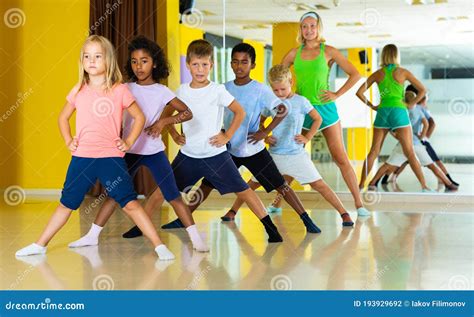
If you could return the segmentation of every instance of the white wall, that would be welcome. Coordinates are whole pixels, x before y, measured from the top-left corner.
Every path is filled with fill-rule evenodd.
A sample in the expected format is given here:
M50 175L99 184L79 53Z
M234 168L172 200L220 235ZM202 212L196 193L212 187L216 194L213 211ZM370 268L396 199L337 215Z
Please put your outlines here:
M456 156L474 156L474 144L473 140L474 136L474 79L426 79L422 81L428 91L428 106L436 123L436 129L430 141L439 155ZM389 137L382 150L382 154L388 155L396 142Z

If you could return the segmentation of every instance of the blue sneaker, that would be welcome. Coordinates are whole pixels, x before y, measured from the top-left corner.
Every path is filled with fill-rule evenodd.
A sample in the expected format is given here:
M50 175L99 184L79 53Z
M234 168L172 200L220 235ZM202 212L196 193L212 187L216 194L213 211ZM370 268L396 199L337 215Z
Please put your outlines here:
M432 189L428 188L423 188L422 191L424 193L435 193L436 191Z
M274 213L281 212L282 210L282 208L280 207L275 207L271 205L267 207L267 211L270 213Z
M361 208L357 208L357 212L358 216L365 217L371 216L370 210L369 212L365 207L359 207Z

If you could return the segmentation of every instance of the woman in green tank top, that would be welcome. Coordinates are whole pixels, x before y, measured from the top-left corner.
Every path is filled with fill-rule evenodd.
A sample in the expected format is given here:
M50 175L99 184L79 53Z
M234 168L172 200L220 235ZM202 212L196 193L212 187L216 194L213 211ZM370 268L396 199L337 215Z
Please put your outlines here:
M360 216L370 216L369 212L363 205L357 182L357 178L344 147L340 121L334 101L357 83L360 78L358 71L336 48L326 45L322 35L322 24L320 16L314 12L307 12L301 18L298 40L302 45L289 51L283 59L282 64L288 67L294 65L297 87L297 93L307 98L319 113L323 120L319 130L321 131L326 140L330 154L338 167L354 199L355 206ZM349 77L343 86L336 92L330 91L328 79L330 68L336 62ZM313 121L306 117L304 127L308 129Z
M410 107L418 103L424 96L426 91L422 84L407 70L399 67L399 56L398 49L394 44L389 44L383 48L381 56L381 68L368 77L366 82L359 89L356 94L364 103L377 112L376 118L374 122L374 128L372 145L367 157L364 162L359 187L360 189L364 188L366 179L372 168L375 160L379 154L386 136L389 131L396 131L396 136L399 141L412 169L422 186L423 191L429 191L424 178L421 166L415 155L412 137L412 130L407 109L407 105L404 101L404 82L408 81L416 87L419 92L414 100L408 106ZM378 86L381 100L379 105L375 106L364 96L364 92L370 88L375 82Z

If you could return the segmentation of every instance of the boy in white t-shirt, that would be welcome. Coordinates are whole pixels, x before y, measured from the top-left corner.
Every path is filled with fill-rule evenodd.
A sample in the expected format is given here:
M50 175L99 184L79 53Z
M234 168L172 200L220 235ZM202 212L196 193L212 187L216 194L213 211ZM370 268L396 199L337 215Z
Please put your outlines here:
M186 60L187 67L190 71L192 78L191 83L181 85L177 92L177 96L189 107L193 114L193 119L182 124L184 143L172 164L175 177L179 190L187 193L200 180L204 178L208 181L223 195L229 193L235 193L238 198L242 199L262 222L269 237L268 242L281 242L282 238L267 213L263 204L256 194L248 186L241 176L236 166L226 148L227 144L244 119L245 113L242 107L226 89L224 85L220 85L208 80L208 76L213 64L213 46L205 40L195 40L188 46ZM223 118L225 107L235 114L226 132L221 131L223 124Z

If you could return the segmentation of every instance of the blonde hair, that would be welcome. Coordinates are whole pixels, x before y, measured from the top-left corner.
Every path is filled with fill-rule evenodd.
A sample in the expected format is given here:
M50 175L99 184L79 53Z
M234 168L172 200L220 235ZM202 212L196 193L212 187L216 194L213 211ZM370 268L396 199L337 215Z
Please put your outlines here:
M298 43L302 45L305 44L305 40L302 33L301 29L304 18L305 20L307 17L311 17L317 20L316 29L317 27L317 35L316 40L319 42L325 42L325 40L322 35L323 27L322 21L320 16L315 12L308 12L304 14L303 14L301 18L300 17L300 22L298 30L297 38L296 39Z
M270 84L274 83L278 83L286 81L290 83L292 79L292 74L289 68L283 65L279 64L278 64L276 65L275 65L269 70L268 75L268 80Z
M186 62L189 63L191 59L192 56L195 56L199 58L208 57L209 57L211 62L213 61L213 47L211 43L205 40L201 39L197 40L195 40L190 43L187 49L186 58Z
M383 67L387 66L391 64L395 64L397 66L401 65L400 64L400 58L399 51L396 45L392 44L388 44L383 47L381 55L381 61L380 66Z
M98 43L101 47L103 51L104 55L104 59L106 75L106 90L113 88L113 86L119 83L122 83L123 79L121 72L119 68L116 56L115 50L111 42L106 38L102 36L96 35L90 35L85 41L82 47L80 52L79 67L79 90L85 85L89 83L89 74L85 70L83 65L84 51L86 46L91 43Z

